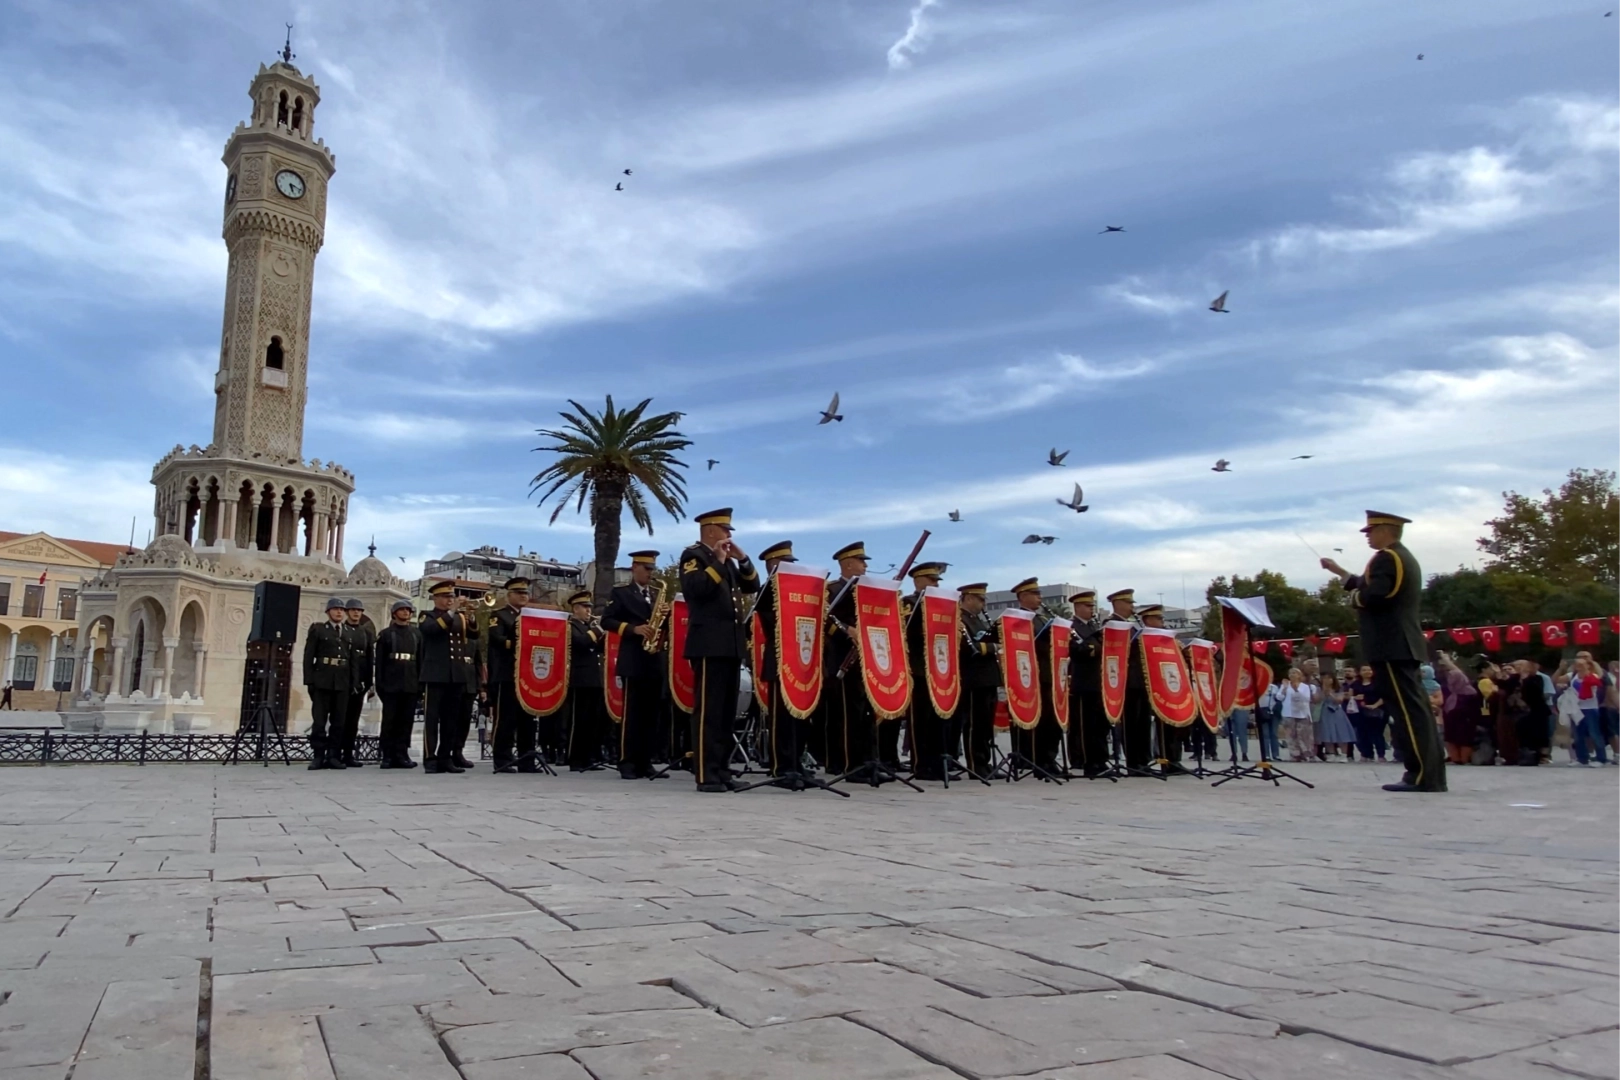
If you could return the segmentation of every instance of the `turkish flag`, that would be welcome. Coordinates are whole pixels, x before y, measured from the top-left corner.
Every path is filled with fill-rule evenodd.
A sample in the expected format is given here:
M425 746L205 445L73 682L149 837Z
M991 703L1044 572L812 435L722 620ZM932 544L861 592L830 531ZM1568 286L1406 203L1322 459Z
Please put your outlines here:
M1530 627L1526 624L1513 624L1508 626L1506 633L1506 641L1510 643L1528 643L1530 639Z
M1620 616L1609 616L1609 625L1611 633L1620 635Z
M38 580L38 584L43 585L46 583L48 575L48 571L42 572Z
M1545 645L1553 647L1562 647L1568 643L1568 637L1564 622L1557 620L1549 620L1541 623L1540 628L1541 639Z
M1472 644L1476 640L1474 632L1470 629L1465 627L1459 627L1448 631L1454 642L1460 645Z
M1266 654L1269 648L1270 642L1265 640L1258 640L1253 643L1252 648L1254 653L1259 654Z
M1483 648L1488 651L1495 652L1500 648L1502 632L1500 627L1486 627L1481 629L1480 636Z
M1278 641L1278 648L1284 657L1292 658L1294 651L1294 645L1292 641L1288 640Z
M1574 628L1574 643L1578 645L1598 645L1600 638L1599 625L1597 619L1584 619L1575 621Z
M1341 654L1344 652L1347 642L1346 636L1341 634L1334 634L1325 639L1322 647L1324 652L1330 654Z

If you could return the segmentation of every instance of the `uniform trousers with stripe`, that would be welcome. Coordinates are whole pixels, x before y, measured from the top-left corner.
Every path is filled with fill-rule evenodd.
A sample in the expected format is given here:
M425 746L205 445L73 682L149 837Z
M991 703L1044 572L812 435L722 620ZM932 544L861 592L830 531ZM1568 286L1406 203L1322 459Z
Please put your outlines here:
M624 682L624 719L621 725L618 764L621 772L629 770L639 775L651 774L652 754L658 727L662 680L656 677L625 677Z
M432 683L426 688L424 718L424 759L451 762L463 756L466 741L470 728L474 698L461 683Z
M912 751L912 772L917 778L927 780L944 780L944 756L947 750L950 719L939 715L925 686L915 686L913 692L908 718Z
M994 725L997 702L997 688L993 686L963 687L963 698L958 707L957 716L962 722L964 762L969 771L978 776L988 777L993 768Z
M605 730L605 705L603 687L570 687L564 712L568 723L567 764L573 770L586 770L596 763L604 740Z
M1067 734L1070 767L1093 773L1107 768L1109 755L1109 724L1103 709L1101 689L1078 689L1071 696L1070 725Z
M1419 661L1405 661L1380 661L1373 664L1378 692L1386 703L1385 710L1392 728L1396 752L1405 767L1404 781L1425 791L1446 791L1445 760L1438 730L1422 681Z
M769 703L765 708L768 736L769 774L774 777L802 773L802 760L809 725L806 720L795 718L783 702L778 684L771 684L769 690Z
M741 660L734 657L701 657L693 660L697 681L698 700L692 715L695 780L697 784L725 783L731 775L728 763L734 748L733 735L739 691Z
M492 721L494 728L492 753L495 767L500 768L522 756L532 768L534 761L532 756L537 744L537 721L522 706L518 699L515 680L488 685L488 691L493 703Z

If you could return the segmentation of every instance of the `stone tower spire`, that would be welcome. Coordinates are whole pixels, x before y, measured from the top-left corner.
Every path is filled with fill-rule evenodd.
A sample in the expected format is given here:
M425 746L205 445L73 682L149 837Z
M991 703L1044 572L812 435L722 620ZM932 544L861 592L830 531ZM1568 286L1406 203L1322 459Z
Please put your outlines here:
M236 126L222 155L227 172L222 233L229 255L219 368L215 380L216 403L213 442L222 454L291 464L301 459L308 358L309 318L315 257L323 243L327 186L335 168L334 157L322 141L312 137L320 97L318 86L285 59L261 67L249 90L253 105L250 121Z

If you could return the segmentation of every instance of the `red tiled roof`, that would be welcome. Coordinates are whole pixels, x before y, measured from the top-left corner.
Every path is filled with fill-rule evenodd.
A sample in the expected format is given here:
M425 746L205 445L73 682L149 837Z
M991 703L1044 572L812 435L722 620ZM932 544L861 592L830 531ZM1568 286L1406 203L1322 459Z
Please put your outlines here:
M127 544L87 541L51 536L51 538L93 559L102 566L112 566L120 556L130 550ZM0 543L22 538L34 534L5 531L0 531Z

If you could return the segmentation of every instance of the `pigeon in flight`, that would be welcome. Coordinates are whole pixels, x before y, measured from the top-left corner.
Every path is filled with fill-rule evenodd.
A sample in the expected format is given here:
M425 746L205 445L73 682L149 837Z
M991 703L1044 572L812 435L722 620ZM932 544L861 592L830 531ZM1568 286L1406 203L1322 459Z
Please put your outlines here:
M1219 472L1223 473L1232 471L1230 468L1230 462L1226 459L1222 458L1217 460L1211 471Z
M1344 549L1341 547L1336 547L1332 549L1338 553L1343 553Z
M1305 454L1303 455L1297 455L1290 458L1290 460L1305 460L1313 458L1314 454Z
M1209 305L1209 310L1219 313L1230 313L1226 307L1226 301L1229 294L1229 290L1223 292Z
M950 521L959 523L962 519L960 509L953 509L948 515Z
M1042 538L1039 534L1029 534L1020 542L1025 545L1040 543Z
M1076 482L1071 500L1065 501L1060 498L1055 501L1059 504L1081 514L1090 508L1084 504L1081 485Z
M632 175L632 170L629 168L625 168L623 171L623 175L628 176Z
M621 192L624 190L621 182L616 184L614 190L617 192Z
M821 418L817 425L824 425L834 421L843 422L844 416L838 413L840 401L840 395L835 391L827 408L821 411Z
M718 459L706 459L708 471L711 471L716 464L720 463Z
M1059 538L1055 536L1040 536L1039 538L1040 542L1046 545L1050 545L1056 541Z
M398 560L403 563L404 561L405 563L405 558L402 556L397 556Z
M1052 466L1064 466L1064 461L1071 451L1067 450L1060 453L1054 447L1049 452L1048 464Z
M1124 227L1114 226L1107 226L1097 235L1101 235L1109 233L1122 233L1126 231Z

